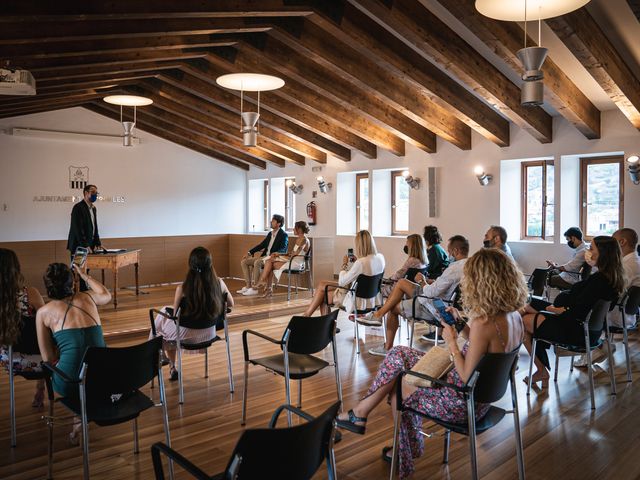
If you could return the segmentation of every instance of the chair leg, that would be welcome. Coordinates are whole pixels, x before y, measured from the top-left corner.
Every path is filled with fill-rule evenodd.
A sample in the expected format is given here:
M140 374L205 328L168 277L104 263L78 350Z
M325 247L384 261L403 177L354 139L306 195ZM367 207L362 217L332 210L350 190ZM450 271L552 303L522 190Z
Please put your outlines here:
M9 350L9 385L10 407L10 417L11 439L11 448L16 447L17 443L16 423L15 402L15 387L14 382L15 380L13 368L13 362L12 349L10 345Z
M534 361L537 342L537 338L533 338L532 341L532 347L530 357L529 368L528 379L527 390L526 394L530 396L530 392L532 384L532 373Z
M290 377L288 363L285 359L285 388L286 404L291 406L290 380ZM291 412L287 409L287 414L288 426L291 427L292 425L292 421ZM285 358L287 355L285 351Z
M449 455L450 443L450 430L445 430L444 439L443 463L444 464L448 464Z
M170 433L168 412L167 408L166 393L164 385L164 381L161 370L158 373L158 382L160 393L160 398L162 406L163 416L163 425L165 433L165 439L167 446L171 447L171 438ZM169 474L170 480L173 480L174 474L173 461L169 458Z
M614 368L615 368L613 357L613 354L611 350L611 343L609 338L607 334L607 340L606 338L608 352L608 356L609 370L611 386L611 394L616 395L617 393L616 388L616 384Z
M179 403L180 405L184 404L183 376L182 355L180 345L179 341L177 345L178 367L178 372L179 394Z
M133 444L134 450L134 454L138 454L139 452L139 445L138 424L138 418L134 418L133 421L133 426L134 440Z
M591 409L595 411L595 403L594 382L592 364L592 359L591 350L588 346L586 349L587 361L589 380L590 389ZM588 340L586 340L585 345L589 345Z
M357 313L355 309L355 307L353 311L354 319L354 333L356 344L356 354L360 355L359 334L359 327L357 319Z
M47 479L49 480L53 478L53 423L54 405L54 401L52 392L50 392L49 397L49 409L48 430L48 450ZM51 388L48 384L48 390Z
M409 328L409 321L410 323L409 343L409 347L412 348L413 341L414 337L415 324L415 320L412 318L408 319L407 320L407 325Z
M574 366L574 362L575 358L576 357L572 356L571 357L570 372L573 372Z
M469 438L469 446L470 450L472 475L471 478L474 480L478 480L478 467L477 460L476 441L475 420L475 416L474 403L472 398L468 398L467 403L467 407Z
M328 479L331 480L337 480L337 473L336 468L335 453L333 447L332 447L329 452L327 459L328 475Z
M204 372L204 378L208 378L208 348L205 348L205 353Z
M228 334L226 324L225 326L225 339L227 356L228 370L229 383L230 389L230 393L234 393L234 387L232 367L230 350L230 346Z
M298 382L298 403L297 407L300 408L302 408L302 380L301 378Z
M244 368L243 387L242 407L241 424L244 426L246 422L247 396L248 390L249 366L249 362L245 362Z
M296 274L295 276L296 282L295 287L295 291L296 297L298 296L299 286L299 274Z
M554 382L557 382L559 365L559 358L558 353L557 346L554 345L555 363L554 378Z
M287 301L290 301L291 299L291 274L288 273L287 276L288 276L287 287Z
M88 425L87 416L86 401L86 397L84 389L84 385L80 384L81 408L81 419L82 433L83 455L83 476L84 480L89 480L90 477L89 472L89 448Z
M394 479L396 470L398 466L398 446L398 438L402 412L397 411L394 420L393 443L392 453L392 457L390 473L389 479L392 480Z
M628 342L628 333L626 325L626 322L624 322L624 316L623 318L623 342L625 350L625 355L627 374L627 382L631 382L632 380L631 368L630 357Z
M334 369L336 378L336 382L338 398L340 402L340 412L344 411L343 410L343 403L342 388L341 381L338 364L338 358L336 346L335 341L335 337L332 341L332 347L334 359Z
M512 406L514 418L514 426L516 438L516 453L518 465L519 480L525 480L525 472L523 448L523 444L520 426L518 404L515 375L515 368L511 375L510 385L512 400Z

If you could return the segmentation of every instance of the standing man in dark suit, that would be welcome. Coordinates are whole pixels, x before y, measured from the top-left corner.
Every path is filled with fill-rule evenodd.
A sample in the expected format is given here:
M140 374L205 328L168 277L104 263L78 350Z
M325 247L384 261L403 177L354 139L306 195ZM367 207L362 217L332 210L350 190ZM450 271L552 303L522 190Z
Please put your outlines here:
M75 204L72 210L70 228L68 238L67 248L73 256L77 247L87 247L91 253L102 249L98 228L97 214L97 210L94 204L97 199L98 193L96 185L87 184L83 190L83 200ZM85 291L89 288L81 279L80 285L81 291Z
M272 218L271 223L272 231L268 233L263 241L259 244L253 247L242 259L241 264L246 284L247 285L237 292L246 295L257 295L259 291L251 286L257 284L260 276L260 268L266 257L272 254L286 254L288 250L288 235L282 228L284 221L284 217L276 214ZM259 258L253 256L257 251L261 251Z

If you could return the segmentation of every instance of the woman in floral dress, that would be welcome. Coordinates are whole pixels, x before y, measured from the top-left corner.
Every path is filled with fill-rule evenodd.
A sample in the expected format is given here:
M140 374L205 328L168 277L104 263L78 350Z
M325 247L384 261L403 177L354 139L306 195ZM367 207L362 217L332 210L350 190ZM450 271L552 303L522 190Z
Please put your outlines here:
M470 377L484 353L510 352L521 345L524 331L521 317L517 310L523 306L527 298L527 288L522 274L511 259L502 252L494 249L482 249L472 256L465 265L461 284L464 312L470 320L463 332L468 340L460 350L456 330L447 324L442 325L444 338L454 362L454 368L447 376L446 381L462 387ZM395 418L395 384L400 371L411 369L425 353L421 351L402 346L393 348L387 355L365 397L346 414L341 414L337 420L338 426L358 434L364 434L368 414L389 396ZM447 387L416 387L403 382L402 395L404 405L434 417L453 423L467 424L465 399L463 395ZM424 450L423 436L419 434L422 424L421 416L403 411L399 439L399 465L401 478L407 478L414 470L413 459L420 457ZM476 420L482 419L490 405L476 403L475 408ZM382 454L386 460L390 460L390 447L385 447ZM458 311L450 307L449 311L456 317L461 316Z

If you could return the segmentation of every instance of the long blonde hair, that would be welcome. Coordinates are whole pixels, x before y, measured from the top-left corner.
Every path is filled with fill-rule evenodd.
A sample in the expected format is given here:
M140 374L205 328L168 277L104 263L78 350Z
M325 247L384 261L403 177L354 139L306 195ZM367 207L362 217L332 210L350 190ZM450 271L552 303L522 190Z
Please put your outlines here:
M465 262L461 284L461 289L464 311L470 318L489 317L516 311L525 305L528 295L528 290L522 273L511 259L503 251L496 249L481 249Z
M354 244L355 242L355 252L357 257L361 258L365 257L369 255L374 255L378 253L375 243L369 231L367 230L362 230L356 233Z
M427 264L426 246L424 239L421 235L417 234L412 234L407 237L408 251L408 256L411 257L416 258L423 264Z

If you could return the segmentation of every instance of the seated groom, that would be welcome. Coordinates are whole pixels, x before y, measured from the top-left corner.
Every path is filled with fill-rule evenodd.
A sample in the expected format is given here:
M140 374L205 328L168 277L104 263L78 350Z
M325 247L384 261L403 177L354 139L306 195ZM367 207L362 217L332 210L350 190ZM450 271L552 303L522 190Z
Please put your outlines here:
M236 292L247 296L259 294L258 289L253 288L258 282L260 275L261 266L268 256L274 253L281 254L286 254L288 250L288 235L282 228L284 221L284 217L276 214L272 216L271 225L272 231L268 233L263 241L259 244L255 246L242 258L241 265L246 284L246 286ZM255 257L252 255L261 250L260 257Z

